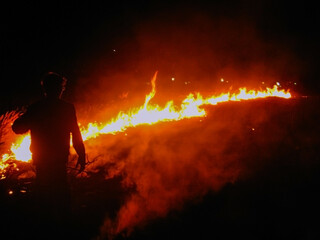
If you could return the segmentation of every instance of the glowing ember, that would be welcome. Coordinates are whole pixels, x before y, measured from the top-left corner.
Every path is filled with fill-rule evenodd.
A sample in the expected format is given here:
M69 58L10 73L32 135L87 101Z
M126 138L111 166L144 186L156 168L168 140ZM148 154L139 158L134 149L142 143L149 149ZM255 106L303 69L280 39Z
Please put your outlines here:
M238 93L224 93L217 96L213 96L205 98L199 93L195 94L190 94L184 99L179 107L175 105L172 100L167 102L163 108L155 104L150 104L150 100L155 96L156 90L155 82L157 75L157 71L151 80L152 90L145 98L145 102L141 107L132 109L126 113L120 112L116 118L104 124L93 123L89 123L87 127L82 127L81 132L84 141L98 136L101 134L114 134L125 131L128 127L133 127L144 124L154 124L159 122L172 121L176 121L188 118L198 117L202 117L206 116L206 111L200 108L205 105L215 105L219 103L231 101L238 101L262 98L270 97L291 98L291 95L289 91L279 90L276 84L272 89L268 87L265 91L246 90L246 88L240 88ZM10 159L25 161L31 160L31 153L29 149L31 140L29 134L27 134L19 137L12 145L9 153L3 154L0 164L0 172L3 172L7 166L6 161Z
M17 142L12 144L11 151L13 154L15 159L23 161L26 161L31 160L32 155L29 149L31 142L31 138L29 134L22 136L17 140Z

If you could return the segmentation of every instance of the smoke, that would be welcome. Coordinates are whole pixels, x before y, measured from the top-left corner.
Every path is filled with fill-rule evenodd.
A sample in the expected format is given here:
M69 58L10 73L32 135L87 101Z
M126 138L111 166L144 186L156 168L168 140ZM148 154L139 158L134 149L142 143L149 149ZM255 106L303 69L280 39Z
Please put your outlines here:
M80 56L75 93L79 121L83 124L94 121L107 122L121 112L143 104L145 95L150 92L150 77L158 70L156 94L152 101L160 105L170 100L184 99L191 92L200 92L204 95L224 92L241 87L253 88L270 87L277 82L286 87L290 83L297 82L301 70L299 62L291 51L291 45L273 35L267 35L268 31L261 31L256 20L260 17L261 9L254 14L245 8L229 10L223 7L217 10L176 5L163 11L164 7L149 14L130 15L134 21L126 26L127 31L120 36L112 37L103 33L96 35L96 46ZM121 175L123 188L128 189L128 195L114 219L107 216L101 230L101 235L130 234L136 227L142 227L154 219L166 216L171 210L182 210L185 204L199 200L210 191L217 191L226 184L237 180L240 175L247 176L250 168L256 169L262 167L266 160L254 161L255 157L264 155L268 159L268 151L261 152L261 146L266 145L272 148L282 135L281 129L277 129L278 135L274 136L267 131L267 144L257 132L261 123L272 120L264 110L258 113L256 108L245 107L238 113L236 103L227 109L211 111L212 115L201 121L197 119L167 123L160 123L155 126L140 126L117 135L106 135L86 142L87 153L94 161L88 166L87 171L104 173L106 179Z
M201 8L192 8L187 6L173 6L165 10L155 10L154 13L137 18L129 26L126 33L103 45L103 38L110 38L101 34L98 46L82 56L82 60L75 93L78 97L77 102L87 110L93 105L99 105L100 109L105 107L105 113L111 112L116 114L120 110L125 110L129 104L139 103L150 89L149 80L155 71L159 71L157 83L157 92L155 100L160 103L166 99L172 99L195 91L215 93L246 86L252 88L271 86L279 81L284 87L291 84L290 88L294 87L293 83L298 81L302 66L297 59L292 51L292 43L278 37L274 33L261 30L259 19L259 8L255 14L245 12L249 10L228 12L222 16L218 9L214 14L208 10ZM85 115L100 115L95 109ZM114 105L118 107L117 111L113 109ZM221 84L221 78L225 80Z
M186 97L188 93L198 91L211 94L223 92L240 87L255 88L262 86L269 87L278 82L285 86L296 81L300 68L297 60L290 50L290 46L280 41L274 43L273 36L267 37L258 29L252 18L237 14L225 17L209 15L205 10L199 11L186 8L181 12L177 7L164 12L160 11L140 21L135 21L130 30L124 37L97 50L85 59L92 74L80 74L75 92L77 98L79 120L83 123L94 121L108 121L119 112L141 105L151 88L149 80L155 71L159 71L157 82L157 93L152 101L160 104L168 101ZM216 110L213 115L204 120L192 120L175 122L153 126L141 126L114 136L103 136L87 142L86 147L90 157L100 156L87 168L89 172L103 172L106 178L112 178L119 175L123 177L123 187L130 189L130 194L124 201L115 219L107 217L101 229L101 234L111 237L121 233L128 234L137 227L143 226L153 219L166 216L171 210L181 210L186 203L200 200L209 191L217 191L227 183L233 182L251 166L257 167L253 156L263 154L256 149L265 144L260 136L258 144L253 136L260 123L272 120L263 110L260 114L250 115L251 108L246 106L244 111L235 115L236 108L232 107L227 110L220 111ZM271 135L267 137L268 141L277 142L282 135L280 128L276 137ZM254 149L251 144L256 144Z
M128 132L126 137L108 137L117 139L107 148L103 162L98 162L94 165L106 166L106 178L121 174L124 178L123 183L123 188L134 188L133 193L127 198L119 211L115 221L106 220L107 233L116 234L133 229L137 226L145 224L149 220L159 217L165 217L168 212L173 209L181 209L185 202L202 196L211 189L217 190L227 182L232 182L236 179L239 169L236 156L227 149L229 144L218 141L213 136L217 130L215 126L208 126L190 121L194 123L171 123L167 126L140 127ZM104 151L100 147L94 151ZM90 149L88 154L93 154ZM209 134L204 135L207 130ZM201 131L200 126L204 127ZM223 154L224 151L229 153Z
M121 234L129 235L133 231L144 226L157 218L164 218L171 211L177 210L182 211L186 204L201 202L202 197L209 192L217 192L228 183L233 183L240 178L249 176L251 172L261 168L265 165L269 156L268 150L272 153L285 134L287 130L279 129L274 126L263 127L273 118L273 111L270 112L262 102L258 101L252 104L248 103L229 103L209 108L209 116L204 119L193 119L167 123L160 123L150 126L141 126L127 130L126 133L115 135L106 135L86 142L87 151L90 157L100 156L86 169L90 172L99 172L104 173L106 179L118 176L122 177L122 186L128 193L114 219L107 216L101 229L101 235L111 238ZM268 103L272 105L272 101Z

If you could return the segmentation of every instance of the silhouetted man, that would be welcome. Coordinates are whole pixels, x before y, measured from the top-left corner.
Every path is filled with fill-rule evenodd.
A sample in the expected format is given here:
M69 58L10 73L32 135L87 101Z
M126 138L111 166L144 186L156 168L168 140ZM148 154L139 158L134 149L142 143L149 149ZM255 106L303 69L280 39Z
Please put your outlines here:
M30 149L32 153L32 160L36 170L36 193L38 206L43 216L56 219L58 221L62 220L70 210L70 191L67 179L67 164L69 155L70 143L70 134L72 134L73 145L78 155L78 159L77 166L81 165L79 171L83 171L85 167L85 149L80 131L78 126L75 109L73 104L66 102L61 99L62 94L65 89L66 79L57 73L50 72L40 81L44 91L44 98L30 105L25 113L14 122L12 126L13 131L18 134L23 134L30 130L31 138L31 144Z

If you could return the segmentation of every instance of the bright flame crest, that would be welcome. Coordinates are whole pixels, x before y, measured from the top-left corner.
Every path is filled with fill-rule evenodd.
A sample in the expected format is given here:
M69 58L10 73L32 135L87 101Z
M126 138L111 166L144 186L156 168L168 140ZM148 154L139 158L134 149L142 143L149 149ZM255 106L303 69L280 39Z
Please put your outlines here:
M156 83L157 71L151 80L152 88L151 92L146 95L144 104L137 108L132 109L126 113L120 112L117 117L104 124L90 123L86 127L82 127L81 132L84 141L97 137L102 134L115 134L119 132L123 132L128 128L144 124L154 124L159 122L172 121L178 121L184 119L196 117L206 117L206 111L200 107L207 105L215 105L219 103L231 101L238 101L263 98L272 97L278 97L287 99L292 97L289 91L279 90L277 84L272 88L267 88L263 91L249 90L245 88L240 88L238 93L223 93L217 96L213 96L205 98L200 93L194 94L189 94L182 102L179 107L175 106L172 100L167 102L163 108L156 104L150 104L151 99L156 95ZM32 156L32 155L29 149L31 141L30 134L26 134L19 137L11 146L10 153L3 154L0 163L0 171L3 171L6 167L6 161L9 159L13 159L23 161L30 161Z

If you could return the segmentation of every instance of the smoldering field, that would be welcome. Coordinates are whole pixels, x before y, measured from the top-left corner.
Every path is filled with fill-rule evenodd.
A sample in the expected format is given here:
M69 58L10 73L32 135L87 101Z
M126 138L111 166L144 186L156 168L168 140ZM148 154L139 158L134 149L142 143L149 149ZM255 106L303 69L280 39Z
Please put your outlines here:
M254 239L264 236L273 238L290 237L316 237L318 233L316 222L311 219L319 213L317 187L319 183L319 128L318 124L319 118L319 99L284 99L270 98L266 99L228 103L205 107L208 113L207 117L139 126L115 135L103 135L85 142L90 164L86 167L87 175L77 178L70 176L73 195L73 210L76 217L75 224L80 239L174 239L191 236L200 239L215 237L231 238L239 235ZM22 229L27 235L32 217L32 184L26 185L21 179L16 181L7 181L7 185L2 184L3 189L13 187L27 190L25 194L2 195L5 200L1 207L6 220L4 225L7 233L14 234L13 229Z
M296 183L304 184L314 177L314 171L318 170L319 153L315 146L319 143L319 138L314 130L319 115L311 102L303 100L265 99L245 102L227 103L208 108L208 116L202 119L198 118L129 129L125 133L114 136L106 135L87 143L88 152L91 157L101 155L97 160L88 167L88 171L98 171L104 174L106 179L121 176L122 188L129 190L114 217L106 217L100 233L116 236L131 236L131 231L138 229L143 232L144 227L158 219L166 219L167 215L173 212L183 212L188 206L200 204L207 194L217 193L227 185L236 186L241 182L249 183L261 180L261 186L256 186L258 191L273 201L279 201L280 206L287 201L294 206L285 206L294 211L300 209L300 197L290 199ZM207 219L192 219L196 226ZM282 212L274 213L274 219ZM256 210L257 218L259 218L259 209ZM237 199L230 199L227 201L237 201ZM241 214L229 212L230 215ZM256 193L252 191L253 199ZM239 200L241 204L247 204Z
M218 231L221 238L232 227L240 231L242 224L249 224L243 229L252 228L251 236L258 238L260 234L270 237L289 234L290 224L306 235L313 234L314 228L306 229L298 218L309 216L300 214L300 204L307 205L304 198L295 196L295 191L306 184L308 189L303 193L313 195L309 182L317 182L316 172L318 168L319 153L316 147L320 140L311 126L317 128L315 119L319 119L316 108L320 103L309 99L266 99L253 101L221 104L217 106L205 107L208 111L208 117L129 128L122 134L101 136L86 143L90 158L97 160L88 166L88 170L103 175L106 181L119 177L122 191L117 210L105 215L99 227L99 234L102 238L175 239L193 234L195 238L215 235L209 230ZM100 119L116 113L112 106L125 110L129 106L140 106L150 88L147 81L155 70L159 70L156 96L152 101L161 104L171 98L177 102L188 93L198 91L203 94L219 93L234 90L239 87L256 88L273 85L277 80L286 88L295 88L294 81L299 88L303 87L299 80L304 73L305 67L290 49L293 45L264 36L248 18L233 18L211 19L204 15L189 12L191 16L154 16L149 23L137 24L133 30L131 41L115 44L114 62L101 59L95 62L96 77L80 78L78 92L85 87L87 91L81 95L83 103L88 103L88 108L79 108L79 116L89 115L94 119ZM101 107L99 112L93 107L98 102L110 103ZM198 214L194 206L204 206ZM243 236L250 235L248 230L243 230ZM113 69L107 64L118 65ZM234 199L227 194L235 194ZM216 202L222 196L223 201ZM282 221L277 219L278 213ZM292 217L296 212L298 217ZM95 79L93 86L91 79Z

